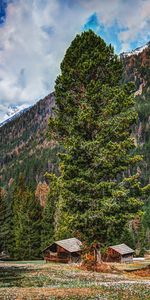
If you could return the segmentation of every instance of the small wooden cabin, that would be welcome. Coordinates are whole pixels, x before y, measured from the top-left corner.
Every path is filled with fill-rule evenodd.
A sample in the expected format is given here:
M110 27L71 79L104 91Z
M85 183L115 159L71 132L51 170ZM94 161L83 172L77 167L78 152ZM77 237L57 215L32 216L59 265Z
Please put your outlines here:
M134 250L129 247L125 244L118 244L120 245L111 246L108 248L107 255L107 261L110 262L117 262L124 263L128 262L129 263L133 261L133 258Z
M81 253L82 243L81 241L75 238L70 238L68 239L60 240L53 243L43 250L44 256L44 260L48 261L57 262L67 263L72 262L79 262L81 257Z

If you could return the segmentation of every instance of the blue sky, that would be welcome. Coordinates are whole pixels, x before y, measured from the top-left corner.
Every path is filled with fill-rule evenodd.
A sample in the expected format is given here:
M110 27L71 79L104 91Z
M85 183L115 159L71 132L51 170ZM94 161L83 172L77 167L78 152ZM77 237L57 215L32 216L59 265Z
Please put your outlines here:
M2 0L0 3L0 23L3 23L4 19L6 15L6 1Z
M118 24L114 22L115 23L111 26L107 28L101 23L97 16L96 12L89 17L86 23L82 26L83 30L86 30L91 29L94 31L104 39L107 44L111 44L110 43L115 47L115 51L116 53L120 53L121 49L121 43L118 37L119 32L121 32L121 30L118 26ZM138 41L135 42L137 43L136 46L138 43Z
M0 0L0 99L0 121L6 118L10 111L10 107L16 105L23 108L32 104L52 91L54 87L54 83L56 78L59 73L59 66L67 48L74 37L78 33L85 30L92 29L108 43L113 45L116 53L133 49L146 43L150 40L150 0L67 0Z

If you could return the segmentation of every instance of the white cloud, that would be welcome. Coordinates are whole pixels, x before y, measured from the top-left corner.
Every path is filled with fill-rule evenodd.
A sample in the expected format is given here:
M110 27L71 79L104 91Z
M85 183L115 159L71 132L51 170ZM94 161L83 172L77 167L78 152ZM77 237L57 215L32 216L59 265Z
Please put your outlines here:
M54 82L59 72L59 66L64 54L65 50L69 44L75 33L79 32L82 24L84 23L86 19L85 15L78 13L78 7L75 11L67 6L63 6L58 0L16 0L16 1L8 5L7 16L5 24L0 29L0 100L1 104L0 109L1 112L0 117L6 112L7 108L10 104L15 104L20 105L24 103L30 104L44 96L53 90Z
M130 48L130 43L139 37L144 43L149 35L150 8L150 4L149 0L131 0L129 1L117 0L32 0L14 0L8 6L6 22L0 29L0 120L7 113L9 105L29 105L47 94L53 90L55 79L59 72L59 66L66 49L69 45L75 34L79 32L90 15L96 12L100 21L107 28L116 22L120 28L126 27L126 30L122 31L118 34L123 50Z
M150 0L107 0L103 1L99 0L79 0L81 5L83 5L87 10L92 11L92 10L96 12L99 19L107 29L114 24L117 24L121 31L118 35L120 41L122 45L122 51L130 50L130 44L136 40L140 40L141 44L146 42L150 34Z

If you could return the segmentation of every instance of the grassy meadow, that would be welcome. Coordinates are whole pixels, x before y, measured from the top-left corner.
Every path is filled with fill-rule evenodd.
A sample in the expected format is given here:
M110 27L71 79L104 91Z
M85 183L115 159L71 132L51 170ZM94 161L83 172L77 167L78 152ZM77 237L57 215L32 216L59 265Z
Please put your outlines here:
M121 300L125 299L134 300L150 300L150 278L149 271L142 276L142 274L136 274L137 270L141 270L142 266L139 264L135 264L135 269L133 265L118 265L118 270L111 273L100 273L88 271L74 265L55 264L49 263L47 264L43 261L37 261L35 262L0 262L0 300L33 300L49 300L66 299L79 300L77 299L86 300L94 299L113 300ZM133 272L127 272L133 269Z

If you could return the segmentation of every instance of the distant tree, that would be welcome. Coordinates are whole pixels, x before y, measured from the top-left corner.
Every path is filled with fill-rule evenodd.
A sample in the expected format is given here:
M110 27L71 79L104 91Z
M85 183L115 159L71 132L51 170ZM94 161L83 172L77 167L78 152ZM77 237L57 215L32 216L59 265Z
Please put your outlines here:
M42 207L44 207L46 202L47 196L49 191L49 187L47 183L45 182L41 183L43 182L39 182L37 185L35 192L35 196L37 201L39 201L39 203L40 203Z
M133 85L129 84L121 84L122 72L122 66L111 45L107 46L103 40L90 30L81 34L76 36L67 51L61 65L61 75L57 77L55 88L56 105L55 118L50 118L49 125L49 134L52 139L56 139L64 147L64 151L60 156L60 164L61 176L59 179L61 182L59 193L57 209L57 225L56 236L61 237L74 235L79 231L86 240L98 240L104 243L108 243L119 238L128 221L134 217L141 209L143 193L147 190L142 189L139 182L140 173L131 174L129 170L134 168L141 159L140 155L134 155L134 140L131 136L131 132L132 126L137 122L137 114L134 106Z

